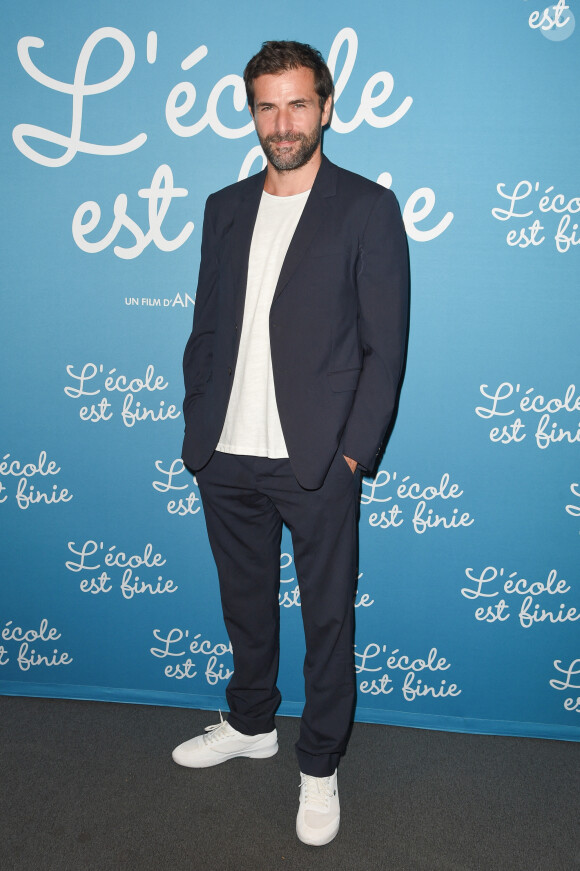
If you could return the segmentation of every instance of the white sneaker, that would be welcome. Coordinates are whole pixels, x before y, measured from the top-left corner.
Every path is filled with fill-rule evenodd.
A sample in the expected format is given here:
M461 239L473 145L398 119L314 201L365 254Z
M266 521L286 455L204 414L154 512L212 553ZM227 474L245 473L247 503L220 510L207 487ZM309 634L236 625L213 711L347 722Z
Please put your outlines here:
M220 711L220 723L205 728L207 734L198 736L183 743L174 749L172 757L176 763L186 767L199 768L210 767L237 757L262 758L269 758L278 752L277 733L275 729L271 732L250 736L245 735L232 728L228 722L224 721Z
M321 846L330 842L338 832L340 820L340 810L337 785L337 771L333 775L326 777L315 777L301 773L300 796L300 804L296 824L297 836L303 843L316 846Z

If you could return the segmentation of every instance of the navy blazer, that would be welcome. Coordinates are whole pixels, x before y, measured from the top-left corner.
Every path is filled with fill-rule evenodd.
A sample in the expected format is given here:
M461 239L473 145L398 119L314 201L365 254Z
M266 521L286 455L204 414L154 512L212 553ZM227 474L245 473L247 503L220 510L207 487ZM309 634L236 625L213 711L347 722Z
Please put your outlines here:
M397 201L392 192L358 175L339 168L324 157L285 258L270 309L270 339L275 392L281 424L293 472L301 486L310 490L320 487L338 448L369 471L374 467L394 409L404 359L408 310L408 259L406 237ZM202 468L213 454L223 427L235 370L243 317L250 245L265 178L266 170L209 196L205 210L200 268L192 332L184 353L185 398L184 403L185 434L182 457L186 465L194 470Z

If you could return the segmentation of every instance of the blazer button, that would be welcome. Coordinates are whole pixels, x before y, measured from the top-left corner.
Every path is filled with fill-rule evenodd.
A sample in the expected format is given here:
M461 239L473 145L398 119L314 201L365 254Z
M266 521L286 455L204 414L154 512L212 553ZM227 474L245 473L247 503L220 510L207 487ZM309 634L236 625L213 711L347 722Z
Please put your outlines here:
M228 375L231 376L232 372L232 371L231 367L228 367Z

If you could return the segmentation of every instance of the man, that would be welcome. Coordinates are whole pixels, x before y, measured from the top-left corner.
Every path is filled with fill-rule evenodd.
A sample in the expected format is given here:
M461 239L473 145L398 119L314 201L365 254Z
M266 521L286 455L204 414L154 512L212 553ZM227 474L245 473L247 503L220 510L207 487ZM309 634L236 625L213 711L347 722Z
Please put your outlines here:
M321 134L331 117L333 82L320 53L301 42L266 42L244 71L249 107L267 162L265 171L210 195L206 206L193 330L185 351L184 462L196 472L211 546L218 570L224 618L233 649L234 673L227 689L229 719L175 749L173 760L189 767L207 767L237 756L266 758L278 752L274 716L281 699L276 685L279 649L279 568L282 522L291 529L306 641L304 671L306 700L296 750L302 774L296 834L306 844L323 845L334 838L340 826L336 768L346 746L355 703L353 613L357 568L357 517L361 470L372 471L394 408L403 361L407 318L408 280L406 239L395 196L381 186L334 166L321 153Z

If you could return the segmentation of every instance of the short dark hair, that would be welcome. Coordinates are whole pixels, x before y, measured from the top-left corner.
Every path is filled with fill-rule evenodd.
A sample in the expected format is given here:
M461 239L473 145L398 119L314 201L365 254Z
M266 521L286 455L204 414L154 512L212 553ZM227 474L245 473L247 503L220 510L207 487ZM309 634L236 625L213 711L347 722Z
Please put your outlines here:
M267 74L279 74L286 71L305 67L313 70L315 90L319 98L320 108L323 109L328 98L333 95L334 85L329 69L320 52L307 44L294 41L265 41L259 52L248 62L243 75L249 107L253 111L254 103L254 80L260 76Z

